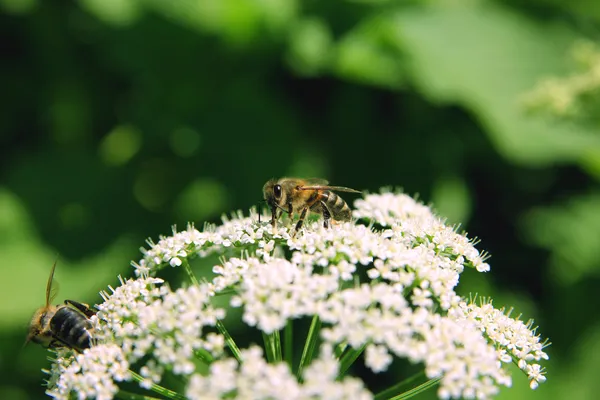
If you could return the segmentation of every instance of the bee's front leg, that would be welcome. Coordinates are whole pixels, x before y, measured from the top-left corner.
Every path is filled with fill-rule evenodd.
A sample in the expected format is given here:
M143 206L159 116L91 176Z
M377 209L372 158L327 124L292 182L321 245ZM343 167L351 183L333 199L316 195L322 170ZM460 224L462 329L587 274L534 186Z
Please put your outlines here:
M276 228L277 216L277 208L274 206L272 206L271 209L272 218L271 219L271 224L273 228Z
M277 222L278 216L277 211L277 207L273 206L272 208L271 206L271 213L272 215L271 222L273 234L277 234Z

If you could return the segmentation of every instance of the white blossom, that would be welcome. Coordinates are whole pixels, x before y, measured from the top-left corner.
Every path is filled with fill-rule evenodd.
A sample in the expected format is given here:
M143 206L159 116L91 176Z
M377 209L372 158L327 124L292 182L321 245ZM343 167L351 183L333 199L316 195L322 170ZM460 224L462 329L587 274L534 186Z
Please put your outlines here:
M98 320L96 337L100 340L112 340L120 344L126 352L129 362L133 363L147 355L152 355L155 360L145 365L142 376L148 379L145 386L160 381L164 367L168 366L176 374L188 375L195 371L194 352L200 348L214 355L222 354L224 346L223 338L214 334L204 335L203 328L215 326L217 320L224 319L225 313L223 309L216 308L209 304L213 293L207 284L178 289L174 293L166 285L157 287L162 281L156 278L139 278L135 280L129 280L113 291L112 296L104 292L105 302L98 306L98 314L93 318Z
M280 221L275 229L266 216L235 214L218 226L206 226L201 232L192 226L149 244L142 259L134 265L138 279L122 280L120 286L102 294L104 301L93 318L95 347L116 346L121 362L139 367L142 388L150 388L161 381L165 371L184 376L188 382L186 394L189 398L366 399L373 397L356 377L338 379L340 364L332 349L345 347L347 351L364 352L364 364L375 373L387 371L394 359L401 358L423 365L428 379L440 379L438 394L440 398L489 398L497 394L501 386L511 386L511 379L504 364L513 361L528 375L532 389L545 381L544 370L537 362L548 357L530 325L509 317L489 304L477 306L461 298L454 290L466 266L474 272L487 272L490 268L472 240L448 226L427 207L402 194L382 193L368 195L357 202L353 215L358 221L337 223L327 230L320 221L306 221L302 230L292 239L290 221ZM268 335L278 333L293 319L312 318L321 322L319 356L305 367L301 382L292 375L286 363L267 363L260 348L253 346L236 353L221 330L214 329L225 318L225 310L215 306L215 295L230 294L229 306L240 309L243 323ZM184 268L191 274L190 260L211 254L221 254L220 263L212 268L213 279L173 291L159 279L147 276L158 274L162 268ZM79 396L87 396L87 389L79 384L81 371L67 369L76 362L74 356L55 361L49 385L51 393L62 393L60 384ZM108 396L116 390L117 375L109 375ZM236 358L231 358L225 350L226 342ZM197 370L198 362L205 364L206 368Z
M504 309L495 309L490 302L477 305L472 302L461 301L457 309L453 310L452 315L459 320L465 319L474 323L498 348L498 359L504 363L514 361L520 368L526 372L530 380L530 385L533 390L541 383L545 381L544 370L537 362L549 359L548 355L542 350L547 344L540 341L540 336L535 334L535 330L531 329L532 322L525 324L521 320L512 318L504 313Z
M286 260L279 259L264 263L254 258L246 260L231 259L215 271L228 278L229 285L235 283L235 276L239 281L238 294L232 298L232 306L244 306L243 321L252 326L258 326L264 333L271 333L284 327L287 320L317 313L318 307L328 295L339 289L339 282L335 277L328 275L313 274L312 268L308 266L299 266ZM218 277L214 279L221 285L223 280Z
M234 398L243 399L272 399L293 400L321 398L335 400L367 400L373 397L364 387L360 381L354 378L345 378L341 381L337 381L338 369L338 363L329 352L323 357L315 359L303 374L304 382L300 383L290 372L288 366L282 363L274 364L267 364L259 347L253 346L246 350L242 350L243 364L239 365L234 359L226 358L211 363L209 374L205 376L196 374L191 377L186 394L189 399L221 399L235 392Z
M116 382L130 380L129 365L121 348L114 344L101 344L85 350L80 354L75 354L70 350L61 349L56 352L57 358L52 367L50 380L51 386L46 393L56 399L70 399L73 393L77 399L92 399L105 400L112 399L119 389Z

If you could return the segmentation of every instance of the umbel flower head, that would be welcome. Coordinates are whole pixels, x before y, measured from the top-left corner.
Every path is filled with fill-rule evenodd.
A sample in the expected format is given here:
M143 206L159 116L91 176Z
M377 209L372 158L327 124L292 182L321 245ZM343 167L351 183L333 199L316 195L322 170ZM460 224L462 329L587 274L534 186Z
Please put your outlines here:
M476 273L491 270L484 257L466 236L445 225L431 210L403 193L370 194L355 202L354 222L339 223L326 230L318 221L309 222L293 239L291 224L283 222L275 231L268 220L252 211L247 218L238 212L218 226L207 226L201 231L190 226L142 249L144 257L134 264L136 279L121 280L121 286L102 293L104 301L93 318L96 345L80 354L67 349L58 350L49 374L48 394L56 398L110 398L122 394L134 399L139 394L123 391L123 381L137 381L140 393L148 389L168 398L212 399L231 398L274 399L352 399L391 398L409 390L414 394L436 385L439 398L491 398L511 382L507 364L514 363L527 375L533 390L546 379L539 360L549 359L531 322L525 323L492 306L491 300L477 302L458 296L454 290L465 267ZM350 368L360 355L365 366L375 374L388 370L395 359L424 366L419 380L398 376L397 384L375 395L359 377L350 375ZM240 348L226 327L225 316L238 316L249 329L262 333L262 341ZM210 278L198 282L188 261L216 255L221 257ZM190 278L189 286L173 290L158 277L165 268L183 268ZM310 321L310 326L301 352L294 354L293 336L300 320ZM180 387L166 388L167 377L179 377Z

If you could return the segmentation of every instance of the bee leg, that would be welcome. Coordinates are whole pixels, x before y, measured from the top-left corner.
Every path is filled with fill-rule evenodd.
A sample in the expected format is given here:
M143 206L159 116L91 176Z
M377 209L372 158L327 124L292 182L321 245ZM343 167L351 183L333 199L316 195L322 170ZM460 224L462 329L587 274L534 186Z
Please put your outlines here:
M277 208L273 206L271 209L272 218L271 219L271 224L273 228L276 228L277 214Z
M331 218L331 214L326 205L325 202L321 201L322 212L324 219L324 228L329 228L330 226L329 222Z
M83 314L88 318L92 317L95 313L88 305L84 303L80 303L72 300L65 300L65 304L70 305L75 308Z
M302 226L303 223L309 209L309 207L305 207L300 215L299 219L297 223L294 231L292 235L292 238L296 237L295 236Z
M68 348L78 353L82 353L82 350L67 343L57 338L56 338L49 344L49 348Z
M53 348L51 349L60 348L69 348L75 350L79 352L78 350L59 338L55 336L54 336L51 342L49 343L48 348Z

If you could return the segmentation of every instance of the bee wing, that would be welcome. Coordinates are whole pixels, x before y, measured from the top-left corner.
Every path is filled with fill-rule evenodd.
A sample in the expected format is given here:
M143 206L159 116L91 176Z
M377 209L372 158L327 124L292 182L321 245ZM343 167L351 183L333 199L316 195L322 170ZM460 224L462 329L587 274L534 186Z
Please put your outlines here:
M339 186L316 185L311 185L313 186L302 186L297 189L302 190L326 190L342 192L358 193L362 193L363 192L357 190L345 187Z
M54 299L58 293L59 287L58 283L54 282L53 280L55 269L57 263L56 259L52 267L49 278L47 282L46 293L46 307L48 307Z
M324 186L328 185L329 182L327 180L319 178L307 178L309 179L304 179L305 185L306 186Z

